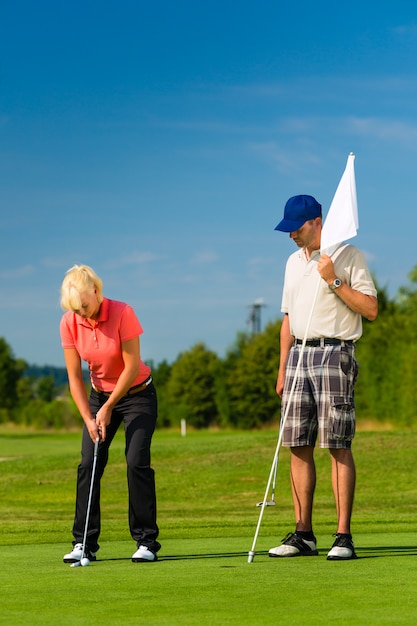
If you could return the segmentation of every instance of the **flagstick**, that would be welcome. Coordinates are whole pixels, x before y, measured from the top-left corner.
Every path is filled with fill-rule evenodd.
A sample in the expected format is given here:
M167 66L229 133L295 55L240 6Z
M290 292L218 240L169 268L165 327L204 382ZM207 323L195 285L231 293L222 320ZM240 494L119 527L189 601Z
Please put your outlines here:
M319 276L307 324L302 344L299 352L299 356L290 391L285 412L281 421L279 437L278 440L264 497L254 537L252 547L248 554L248 563L252 563L255 555L255 549L260 528L273 475L275 466L278 462L278 458L279 450L281 445L284 428L288 415L297 380L298 375L301 365L311 321L318 294L320 284L321 280L321 276Z

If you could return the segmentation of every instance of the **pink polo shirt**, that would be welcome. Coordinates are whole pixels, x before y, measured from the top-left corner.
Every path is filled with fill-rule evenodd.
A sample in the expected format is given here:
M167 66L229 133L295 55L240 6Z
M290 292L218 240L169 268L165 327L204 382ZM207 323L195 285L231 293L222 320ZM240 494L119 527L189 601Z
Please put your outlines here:
M113 390L124 367L121 348L122 343L135 337L139 337L143 332L141 325L132 307L122 302L104 298L100 308L99 316L94 327L84 318L72 311L66 312L61 319L60 326L61 343L64 349L68 348L76 349L82 359L87 362L89 368L91 381L95 388L109 392ZM140 373L131 386L138 385L148 378L151 370L149 366L140 361Z

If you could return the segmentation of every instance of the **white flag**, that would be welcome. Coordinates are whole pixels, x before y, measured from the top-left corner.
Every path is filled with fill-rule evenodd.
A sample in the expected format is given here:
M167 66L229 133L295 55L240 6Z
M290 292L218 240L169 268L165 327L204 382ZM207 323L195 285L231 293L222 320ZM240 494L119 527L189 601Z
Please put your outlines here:
M355 178L354 167L354 154L350 152L347 162L345 170L340 181L322 228L321 239L321 252L331 255L342 242L356 236L358 228L358 213Z

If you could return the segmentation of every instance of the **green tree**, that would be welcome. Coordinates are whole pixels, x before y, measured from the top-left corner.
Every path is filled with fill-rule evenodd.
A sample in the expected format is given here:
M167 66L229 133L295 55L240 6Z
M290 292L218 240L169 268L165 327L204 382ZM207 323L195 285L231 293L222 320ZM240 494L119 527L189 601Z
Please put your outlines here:
M7 343L4 338L0 338L0 408L11 409L17 405L18 396L17 391L18 382L24 370L27 366L25 362L20 359L16 360L10 347Z
M394 300L389 298L386 288L380 287L374 278L378 293L378 304L379 310L377 320L372 323L363 318L363 334L356 346L356 357L359 364L359 375L355 390L355 400L358 423L368 420L374 420L381 421L391 414L395 396L395 379L387 376L388 371L387 364L390 352L393 356L396 349L392 342L396 344L400 330L395 321L397 314L397 308Z
M172 418L167 401L167 387L170 376L171 375L172 367L166 360L164 360L156 366L151 362L148 363L152 371L152 376L156 389L158 401L158 421L157 423L158 427L169 427L171 424L171 418Z
M279 335L282 321L279 319L268 324L264 331L256 335L249 340L241 342L241 350L238 357L229 359L230 366L227 372L227 384L230 407L230 423L236 427L247 428L253 428L279 420L280 412L280 400L275 391L279 359Z
M172 369L172 365L170 365L165 359L156 366L151 361L149 364L151 368L152 372L152 377L154 382L156 386L161 387L165 386L169 380Z
M217 370L216 383L216 390L217 404L219 415L218 421L220 426L226 427L235 424L234 420L231 416L232 406L231 408L230 385L230 374L236 367L246 347L251 342L251 336L246 332L239 331L234 342L227 351L225 358L220 362Z
M52 375L44 376L39 379L37 386L37 394L39 398L45 402L51 403L54 398L55 394L55 390L54 379Z
M26 376L22 376L17 382L17 396L18 404L21 405L29 402L35 398L35 382L32 377Z
M417 309L417 267L416 265L408 275L408 279L411 284L404 286L400 287L398 292L397 299L398 306L401 311L406 314L410 314L415 317Z
M416 423L417 411L415 403L417 360L417 296L416 285L417 273L414 269L410 274L411 285L400 288L395 299L390 300L385 289L378 288L379 312L377 320L371 323L364 320L364 333L357 346L357 357L359 364L359 376L355 394L358 420L358 424L366 419L370 419L391 424L398 427L411 426Z
M181 354L173 365L166 390L167 409L170 413L170 420L171 424L178 423L182 419L186 419L187 423L197 428L207 427L217 422L218 418L218 411L216 397L216 376L221 362L215 353L207 349L203 343L198 343L188 351Z

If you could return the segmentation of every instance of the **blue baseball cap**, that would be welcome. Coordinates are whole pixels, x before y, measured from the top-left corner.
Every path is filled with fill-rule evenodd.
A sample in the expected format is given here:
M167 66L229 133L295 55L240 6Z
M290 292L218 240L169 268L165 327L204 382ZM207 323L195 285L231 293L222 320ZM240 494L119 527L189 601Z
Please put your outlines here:
M284 211L284 219L276 226L275 230L286 232L292 232L296 231L307 221L322 216L322 206L317 202L315 198L309 195L298 195L290 198L286 203Z

